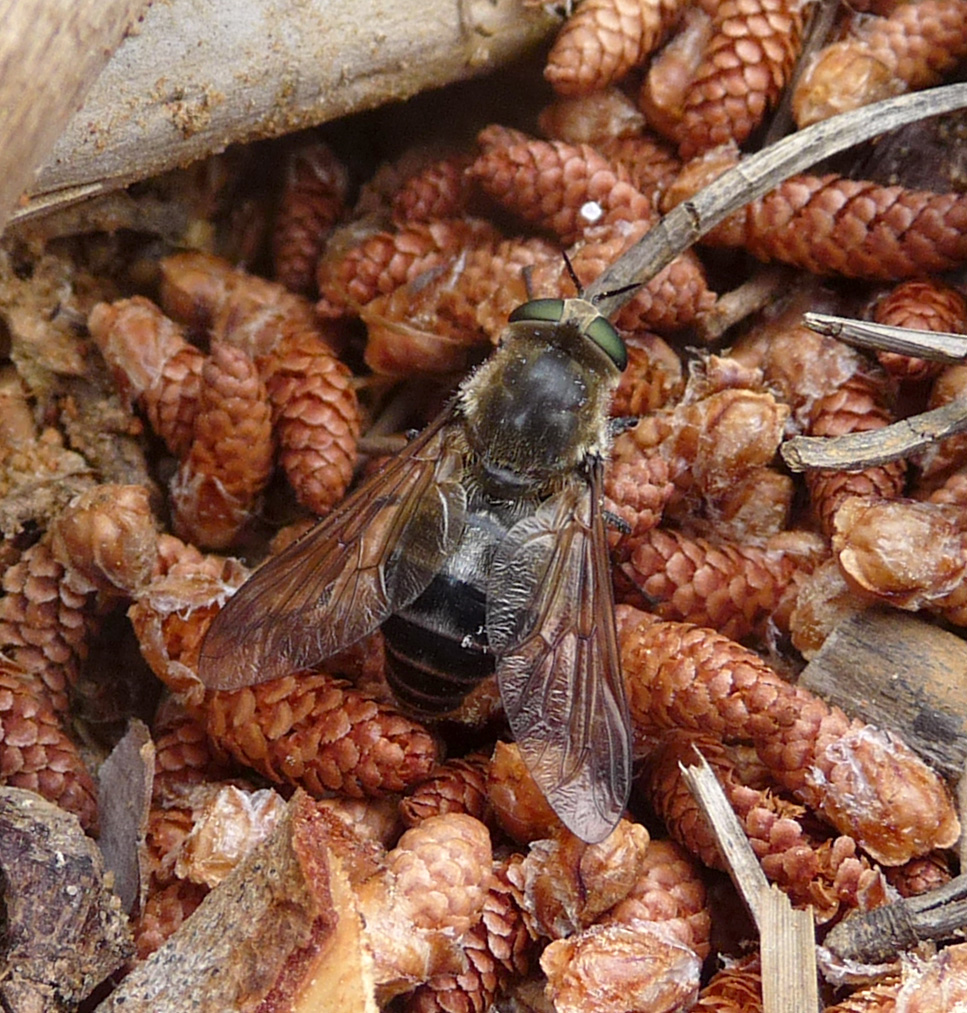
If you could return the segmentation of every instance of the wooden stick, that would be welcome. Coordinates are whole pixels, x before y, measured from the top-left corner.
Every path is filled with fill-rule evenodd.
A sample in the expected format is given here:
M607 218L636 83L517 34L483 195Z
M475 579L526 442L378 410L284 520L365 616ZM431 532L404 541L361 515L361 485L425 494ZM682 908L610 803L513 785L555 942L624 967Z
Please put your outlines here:
M840 621L802 672L797 684L843 709L846 713L896 733L944 776L957 780L967 762L967 650L962 639L918 616L891 610L869 609Z
M763 895L769 890L769 883L741 825L733 809L707 761L697 748L697 762L692 766L680 765L683 777L710 827L736 887L761 931L761 903Z
M883 350L940 362L955 363L967 358L967 335L948 332L937 332L875 323L813 312L804 312L803 319L804 325L818 333L834 337L854 346Z
M0 0L0 155L3 171L0 175L0 231L30 182L37 167L50 153L60 133L80 105L124 35L148 5L146 0Z
M611 316L634 296L633 289L616 295L616 290L648 281L699 238L739 208L764 195L786 179L837 152L916 120L967 106L967 84L961 83L900 96L818 122L747 158L691 198L678 205L586 288L583 296L596 302L603 315Z
M859 470L884 464L907 456L953 434L967 430L967 400L957 399L942 407L909 417L877 430L851 433L835 437L819 437L797 436L783 443L780 452L787 466L797 472L813 469L838 470Z
M961 875L940 888L915 897L903 899L870 911L853 913L829 931L823 945L840 959L870 964L892 963L900 952L914 948L924 941L947 939L961 935L967 927L967 876Z

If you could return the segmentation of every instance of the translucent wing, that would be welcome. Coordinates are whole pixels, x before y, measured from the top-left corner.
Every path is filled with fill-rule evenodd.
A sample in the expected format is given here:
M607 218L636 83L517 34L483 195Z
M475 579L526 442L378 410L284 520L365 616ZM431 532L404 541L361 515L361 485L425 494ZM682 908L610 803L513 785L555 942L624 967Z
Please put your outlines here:
M558 816L577 836L590 843L606 837L623 813L631 787L631 747L628 713L618 654L605 530L600 501L601 467L595 467L590 483L575 481L510 530L496 554L488 585L487 634L497 658L497 678L510 725L528 768Z
M457 439L459 428L448 411L416 438L391 462L307 534L257 570L216 616L202 645L198 675L212 689L230 689L274 679L319 662L373 631L391 614L413 601L428 585L444 559L454 551L463 530L467 501L461 482L463 462Z

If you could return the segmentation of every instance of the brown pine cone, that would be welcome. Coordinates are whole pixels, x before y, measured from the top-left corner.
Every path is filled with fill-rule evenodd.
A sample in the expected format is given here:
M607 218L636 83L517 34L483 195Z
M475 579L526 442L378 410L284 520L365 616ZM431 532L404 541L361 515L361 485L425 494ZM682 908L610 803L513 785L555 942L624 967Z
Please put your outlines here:
M869 498L853 497L844 502L834 518L833 552L849 585L863 593L899 608L937 612L956 625L967 625L967 525L961 510L941 504L905 500L883 501Z
M702 875L699 867L680 846L667 839L650 841L636 882L625 898L616 904L602 919L603 923L630 924L636 922L659 922L702 959L709 954L711 922Z
M826 437L880 429L895 420L885 404L883 385L878 380L858 371L836 391L818 400L813 404L807 431L809 435ZM904 488L907 468L905 459L856 471L835 471L813 470L806 475L812 510L823 532L829 537L832 533L836 513L844 501L851 496L874 496L889 500L901 494Z
M645 596L651 610L663 618L709 626L736 640L756 633L763 635L771 624L786 631L800 583L827 554L822 542L805 532L782 533L762 547L713 542L704 538L690 538L674 530L651 528L622 538L616 553L627 561L620 564L621 573Z
M646 758L644 767L645 791L673 837L712 868L727 869L711 831L682 776L681 766L696 763L696 746L713 769L745 831L767 877L781 887L798 906L811 905L817 924L828 922L844 908L869 908L886 902L890 895L883 875L858 853L855 841L845 835L833 840L808 833L801 824L803 808L779 797L770 790L745 786L726 746L709 735L672 730L664 734Z
M148 299L137 296L130 299L96 305L89 316L88 325L91 335L114 374L121 394L142 405L152 428L174 456L183 457L191 441L193 422L198 409L204 354L186 340L180 327L168 318Z
M408 796L401 800L399 808L401 818L407 827L416 826L428 817L449 812L463 812L483 822L487 822L487 774L491 758L483 753L473 753L463 757L449 759L432 771L429 778L418 785Z
M67 569L69 583L74 590L95 591L107 604L111 599L132 597L146 585L153 573L158 551L158 539L148 491L144 486L104 483L77 497L52 522L45 537L49 542L53 556Z
M508 145L488 145L473 163L469 171L486 193L528 224L553 233L568 245L577 241L591 227L604 219L610 222L618 220L652 223L657 217L647 198L632 186L625 171L616 167L589 145L533 139Z
M0 647L7 657L38 678L57 713L67 713L67 689L76 682L80 664L86 656L88 645L104 613L145 586L156 558L157 536L144 487L103 484L78 497L53 522L43 538L24 552L18 562L4 571L0 601Z
M657 453L649 455L642 453L634 460L618 460L610 462L605 474L605 493L609 501L608 508L630 526L627 537L618 537L614 546L615 560L624 563L628 562L638 537L659 524L665 507L676 489L670 478L670 469L667 461Z
M250 354L268 391L281 463L301 503L317 513L323 513L342 498L351 478L360 423L358 404L348 369L334 356L309 303L278 285L241 272L218 258L195 253L173 255L162 261L164 306L200 325L211 326L213 342L223 341Z
M486 1013L511 979L527 974L534 946L514 897L514 891L507 881L507 865L513 859L495 864L490 888L484 900L480 921L463 936L462 948L467 960L466 969L460 973L435 975L404 999L404 1013Z
M697 1001L692 1009L701 1013L762 1013L762 993L761 974L758 953L720 969L714 974L700 993Z
M305 295L312 295L315 289L316 266L330 230L345 212L345 202L349 185L348 172L328 146L320 142L313 142L292 152L287 160L283 190L272 236L272 253L276 280L290 290Z
M33 791L77 816L85 830L97 834L98 815L95 784L76 747L62 729L60 717L43 692L38 690L35 679L10 661L2 660L0 664L0 780L4 784Z
M585 0L561 30L548 58L544 76L559 94L566 95L582 94L603 88L622 77L645 58L658 44L666 30L674 24L683 5L681 0Z
M876 303L872 318L878 323L927 331L963 333L967 332L967 301L955 289L932 280L916 279L900 284ZM901 381L916 382L938 374L942 368L941 363L888 351L876 350L877 359L890 375Z
M967 196L956 193L932 193L831 175L801 175L792 177L706 234L702 242L718 246L742 246L761 261L777 260L822 275L835 275L872 280L896 280L949 270L967 261ZM734 152L715 149L708 154L715 162L705 162L700 158L688 164L662 200L665 211L693 194L739 160Z
M835 274L847 277L890 280L949 270L967 261L967 197L957 194L939 194L829 176L802 176L790 180L740 213L744 220L744 246L753 256L766 261L774 259L824 275Z
M802 43L804 16L801 0L723 0L714 7L710 39L699 67L684 94L682 121L678 131L681 158L688 159L719 144L731 142L741 145L754 131L777 101L790 77Z
M897 739L846 715L803 689L786 683L752 652L716 632L683 623L662 622L620 606L619 638L634 733L638 741L671 728L685 728L729 739L749 739L777 782L791 791L884 865L896 865L955 840L960 827L942 780Z
M461 218L467 211L467 206L473 189L466 172L472 158L466 154L453 154L430 163L404 180L392 200L392 215L394 222L403 229L417 222L429 223L437 220Z
M197 908L209 892L209 887L184 880L176 879L164 886L157 885L149 891L144 907L134 925L135 942L138 959L144 960L157 950L183 923Z
M261 366L273 412L273 423L279 447L279 460L300 502L316 514L325 513L342 498L351 481L356 458L356 445L361 425L360 411L350 372L314 333L303 331L287 336Z
M224 344L216 344L203 367L201 392L194 421L192 442L171 485L173 525L176 534L204 548L224 548L231 544L241 527L250 519L255 501L269 480L273 463L273 446L271 416L266 390L251 359L243 350Z
M528 917L528 924L534 934L553 939L560 939L587 928L605 912L626 897L641 877L649 845L649 834L643 825L622 818L607 838L597 844L587 844L565 829L550 839L533 842L528 854L521 863L519 874L523 881L523 893L519 899Z
M357 887L357 898L372 956L378 1001L382 1002L442 974L458 973L467 969L462 940L480 921L492 881L493 858L489 833L482 823L465 814L450 813L430 818L404 833L396 847L387 854L385 868Z
M75 592L65 584L66 569L53 558L49 546L42 541L24 552L20 560L4 572L2 580L3 596L0 600L0 642L4 652L13 662L39 677L55 711L66 714L68 707L67 689L76 683L80 661L86 654L88 641L98 625L93 604L93 595Z
M589 144L596 147L612 142L641 140L643 146L650 142L642 135L645 124L644 118L631 99L619 88L609 87L582 95L566 98L560 98L544 107L538 116L538 126L541 135L549 139L563 141L572 144ZM666 154L675 161L674 153L667 149ZM655 145L664 144L656 140Z
M660 922L597 924L572 937L553 941L543 952L540 963L547 977L546 993L557 1013L624 1013L629 1010L674 1010L691 1008L699 991L701 960L693 950L679 941L673 931Z
M427 777L437 761L437 743L423 727L380 702L323 673L305 673L230 692L213 692L205 699L207 733L219 749L273 781L298 785L317 796L336 791L355 797L378 797L390 792L403 791Z
M967 4L962 0L921 0L912 4L900 4L880 17L854 19L847 37L824 48L809 61L793 95L793 113L799 127L910 90L915 90L938 84L967 52L967 36L964 32Z
M317 278L321 300L319 309L329 316L355 311L381 294L386 294L444 264L464 250L484 244L497 238L494 228L481 220L459 218L426 223L414 222L395 232L375 231L326 255L319 262Z
M228 776L229 769L216 755L209 742L204 726L169 698L164 703L154 722L153 735L155 746L155 761L153 794L156 799L171 798L183 794L195 785L222 780Z

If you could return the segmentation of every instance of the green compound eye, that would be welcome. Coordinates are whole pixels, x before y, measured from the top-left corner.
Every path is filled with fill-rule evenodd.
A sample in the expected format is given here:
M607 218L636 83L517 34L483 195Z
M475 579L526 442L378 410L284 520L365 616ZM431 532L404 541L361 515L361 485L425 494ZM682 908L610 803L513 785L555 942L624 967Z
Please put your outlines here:
M591 320L584 329L584 333L604 351L620 371L624 371L627 365L628 358L625 343L613 325L604 316L598 315Z
M592 304L580 299L569 300L550 298L542 298L529 301L518 306L509 316L509 322L522 322L573 323L608 356L620 372L627 367L627 352L625 344L615 328L603 315L594 312Z
M520 305L512 312L508 318L510 322L516 322L525 321L560 322L564 313L565 300L552 298L542 298L529 301Z

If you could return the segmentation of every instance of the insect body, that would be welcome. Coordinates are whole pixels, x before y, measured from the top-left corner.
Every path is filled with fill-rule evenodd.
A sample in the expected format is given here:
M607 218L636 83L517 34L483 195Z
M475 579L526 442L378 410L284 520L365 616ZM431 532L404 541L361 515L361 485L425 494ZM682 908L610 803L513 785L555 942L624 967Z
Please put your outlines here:
M602 470L611 440L607 407L627 355L618 333L590 302L579 299L528 301L513 313L497 350L461 386L451 406L395 458L304 537L259 569L216 617L203 644L199 674L209 688L230 689L276 678L315 664L383 625L391 662L390 684L402 705L425 714L452 711L479 680L496 670L504 709L527 766L561 820L585 841L606 837L623 812L630 786L630 732L618 658L601 492Z

